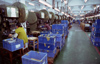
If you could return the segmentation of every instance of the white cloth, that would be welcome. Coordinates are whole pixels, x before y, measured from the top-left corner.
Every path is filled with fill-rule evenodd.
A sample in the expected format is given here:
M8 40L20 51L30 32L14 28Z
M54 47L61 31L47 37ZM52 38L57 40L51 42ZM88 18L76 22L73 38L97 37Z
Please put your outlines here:
M25 43L23 50L27 48L28 48L28 43Z

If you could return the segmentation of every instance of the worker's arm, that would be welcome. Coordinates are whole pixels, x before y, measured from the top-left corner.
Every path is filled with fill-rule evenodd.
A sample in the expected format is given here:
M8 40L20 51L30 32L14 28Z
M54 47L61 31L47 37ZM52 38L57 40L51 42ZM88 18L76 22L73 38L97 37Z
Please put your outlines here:
M14 38L15 38L19 35L16 33L14 35L10 34L7 36Z
M18 34L16 32L13 36L13 38L17 38Z

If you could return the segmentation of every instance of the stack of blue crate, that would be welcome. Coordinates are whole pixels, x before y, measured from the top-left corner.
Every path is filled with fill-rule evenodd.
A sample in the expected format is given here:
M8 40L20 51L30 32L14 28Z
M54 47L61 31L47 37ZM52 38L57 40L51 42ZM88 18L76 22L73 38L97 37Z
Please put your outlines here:
M68 21L66 20L62 20L61 23L62 24L64 25L64 33L66 37L68 34Z
M41 31L40 34L48 34L52 31Z
M75 20L73 20L73 23L75 23Z
M54 36L52 35L56 36L56 47L58 50L59 48L61 52L62 46L63 48L62 43L63 45L62 40L62 34L49 34L50 36Z
M52 27L52 33L55 34L64 34L64 25L60 24L53 24Z
M43 34L39 35L38 39L39 37L39 50L40 52L44 52L47 53L47 56L50 57L54 58L55 55L57 50L56 49L56 36L52 35L54 36L52 36L48 34Z
M94 46L96 46L100 47L100 19L99 19L97 20L96 20L94 24L92 26L91 38L91 42L92 42Z
M79 24L81 23L79 22L81 21L77 20Z

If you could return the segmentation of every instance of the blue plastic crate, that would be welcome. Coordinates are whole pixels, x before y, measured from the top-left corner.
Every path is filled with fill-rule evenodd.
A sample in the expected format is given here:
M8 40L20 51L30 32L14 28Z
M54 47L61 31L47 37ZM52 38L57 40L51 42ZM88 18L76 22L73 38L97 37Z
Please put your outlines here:
M68 24L68 21L66 20L61 20L61 23L64 24Z
M56 29L59 30L64 30L64 25L62 24L58 24Z
M92 35L91 37L92 37L95 42L100 42L100 37L96 37Z
M44 36L43 35L39 35L38 37L39 43L43 43L44 41Z
M33 51L31 51L29 52L23 56L22 57L22 64L48 64L47 57L47 53L39 52Z
M95 27L94 32L96 33L100 33L100 29L96 29Z
M50 44L44 43L39 43L39 49L50 50L54 50L56 47L56 43L50 43L52 44L48 43Z
M93 31L92 30L91 34L96 37L100 37L100 33L96 33Z
M62 42L56 42L56 46L58 49L62 49Z
M47 56L53 58L54 58L55 55L57 51L56 47L53 51L51 50L49 50L39 49L40 53L41 52L47 53Z
M98 19L94 22L98 25L100 25L100 19Z
M52 37L52 35L56 36L56 42L61 42L62 40L62 34L50 34Z
M99 29L100 27L100 25L96 25L96 23L93 23L92 26L93 27L97 29Z
M56 34L64 34L64 30L56 30Z
M41 32L39 33L41 34L48 34L52 31L43 31Z
M100 47L100 42L95 42L95 41L91 36L91 41L94 46Z
M52 30L52 33L55 34L56 34L56 30Z
M17 38L15 39L7 39L3 40L3 48L4 48L12 52L18 50L22 48L24 48L24 44L23 40Z
M53 24L52 27L52 29L56 29L57 28L57 24Z
M59 24L62 25L64 26L65 29L68 25L66 24Z
M51 43L49 44L54 43L56 42L56 36L45 36L44 39L44 43ZM49 34L48 33L48 35L49 35ZM49 39L48 40L48 38L49 38Z

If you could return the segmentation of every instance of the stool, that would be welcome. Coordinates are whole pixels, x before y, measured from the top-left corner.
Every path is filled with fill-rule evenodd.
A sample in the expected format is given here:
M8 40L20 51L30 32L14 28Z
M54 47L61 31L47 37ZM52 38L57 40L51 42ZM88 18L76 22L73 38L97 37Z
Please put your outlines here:
M38 37L40 35L40 31L33 31L30 33L36 37Z
M6 59L9 60L10 60L10 64L12 64L14 59L18 57L20 57L20 61L21 61L21 57L22 55L21 50L23 49L16 50L19 51L19 55L18 53L13 53L17 51L12 52L1 47L0 50L0 54L2 58L2 60ZM9 55L9 58L7 58L7 55ZM15 56L12 55L15 54ZM3 61L1 62L4 63Z
M34 52L35 51L35 47L37 44L37 49L39 49L39 45L38 38L36 37L28 37L29 42L29 47L33 47ZM29 41L33 41L33 45L30 45L32 43ZM37 41L37 43L34 42Z

